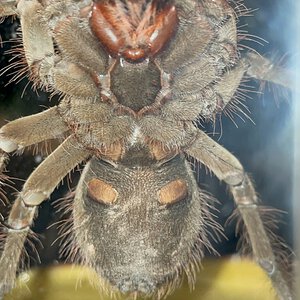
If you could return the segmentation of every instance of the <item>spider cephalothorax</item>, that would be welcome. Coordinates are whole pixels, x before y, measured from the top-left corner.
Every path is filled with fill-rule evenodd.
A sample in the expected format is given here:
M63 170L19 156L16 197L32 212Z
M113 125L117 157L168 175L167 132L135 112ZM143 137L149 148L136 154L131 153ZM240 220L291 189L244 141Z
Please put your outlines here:
M256 54L243 54L238 51L237 16L247 11L241 4L232 7L224 0L123 1L119 0L95 1L55 0L49 1L21 0L0 2L1 15L17 14L20 18L25 59L34 82L62 95L59 105L38 114L13 121L0 128L0 149L7 153L53 138L67 136L62 144L40 164L28 179L13 206L7 222L7 237L0 263L4 271L0 271L0 292L5 293L13 284L23 242L33 221L37 206L50 196L53 190L66 175L81 162L87 162L76 190L73 208L73 230L72 251L78 250L83 261L89 265L115 289L125 293L142 294L161 298L180 283L182 274L186 273L192 284L205 247L210 247L206 232L207 226L216 227L208 211L209 199L199 189L185 154L198 160L229 185L239 212L246 226L256 260L270 276L281 299L290 299L290 292L278 268L267 234L260 217L256 194L249 178L236 158L194 125L200 120L214 120L215 116L236 100L234 96L244 76L273 80L271 63ZM254 67L262 64L270 68L262 74ZM5 163L3 152L0 171Z

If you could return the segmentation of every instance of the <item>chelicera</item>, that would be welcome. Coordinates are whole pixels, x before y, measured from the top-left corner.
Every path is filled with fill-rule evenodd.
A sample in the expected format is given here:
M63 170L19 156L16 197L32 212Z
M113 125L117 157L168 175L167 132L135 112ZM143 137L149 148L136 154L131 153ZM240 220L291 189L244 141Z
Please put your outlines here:
M170 4L165 5L159 8L159 1L154 1L142 5L137 2L127 2L126 12L122 6L125 5L121 2L107 1L108 2L98 1L93 5L90 21L91 28L112 57L121 57L130 62L139 62L147 58L155 56L165 45L172 36L177 26L178 21L176 7Z

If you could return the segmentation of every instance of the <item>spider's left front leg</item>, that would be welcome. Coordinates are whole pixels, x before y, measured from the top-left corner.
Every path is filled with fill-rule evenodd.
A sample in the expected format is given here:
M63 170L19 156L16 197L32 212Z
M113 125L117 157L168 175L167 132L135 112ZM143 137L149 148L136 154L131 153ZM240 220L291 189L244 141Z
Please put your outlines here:
M13 287L18 266L24 243L33 221L37 206L50 196L52 192L62 179L75 167L89 156L90 152L81 145L72 134L50 155L34 171L25 183L21 192L13 205L7 221L7 235L1 257L0 262L0 298Z
M267 233L260 216L258 202L254 187L239 161L232 154L209 137L203 132L198 129L196 135L194 142L185 149L186 153L201 162L211 170L218 178L229 185L239 212L247 230L251 245L254 257L257 262L269 276L278 295L280 300L291 300L292 298L290 290L277 265L275 256Z

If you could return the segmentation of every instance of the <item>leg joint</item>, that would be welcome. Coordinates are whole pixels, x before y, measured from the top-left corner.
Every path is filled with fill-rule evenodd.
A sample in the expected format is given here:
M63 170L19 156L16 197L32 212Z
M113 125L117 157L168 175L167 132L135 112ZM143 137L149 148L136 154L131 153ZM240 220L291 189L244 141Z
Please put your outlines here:
M27 206L26 204L21 197L18 197L13 206L8 219L6 227L10 230L19 231L29 229L27 228L31 226L35 213L36 209L36 206Z
M242 186L245 180L245 173L243 169L232 169L224 175L224 179L223 180L229 185L234 187L238 186Z
M261 268L269 275L267 276L272 277L273 274L275 274L276 268L275 260L271 258L261 258L257 261Z
M235 201L239 208L252 208L250 209L256 208L257 204L257 197L252 183L249 178L245 173L243 179L239 184L231 186L231 191L234 197Z

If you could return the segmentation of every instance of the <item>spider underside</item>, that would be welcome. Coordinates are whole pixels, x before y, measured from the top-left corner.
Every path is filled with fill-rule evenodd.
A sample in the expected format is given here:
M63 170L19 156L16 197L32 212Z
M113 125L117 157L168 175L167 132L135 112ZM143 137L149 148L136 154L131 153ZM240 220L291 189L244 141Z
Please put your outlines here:
M4 171L8 153L51 139L66 136L65 141L38 166L26 181L13 206L7 221L7 233L0 263L0 294L4 295L13 287L22 249L39 204L46 200L64 177L81 162L87 161L76 190L73 207L73 226L74 248L78 249L82 261L91 267L115 289L123 293L137 293L158 298L164 297L180 284L184 272L192 284L205 247L210 248L206 231L207 224L214 224L209 213L207 196L199 189L186 157L191 156L204 165L229 186L239 214L245 225L255 259L269 276L280 299L292 299L290 290L279 268L260 215L258 201L252 182L237 159L195 125L199 120L214 120L215 116L230 107L236 100L235 95L243 78L248 77L274 82L289 87L289 82L278 82L271 62L254 53L240 53L238 49L237 17L248 12L240 2L231 6L224 0L133 1L19 0L1 0L0 5L0 16L18 15L21 23L24 54L30 76L36 85L62 95L59 105L38 114L18 119L7 124L0 129L0 171ZM113 42L103 28L108 28L116 37L117 42ZM164 237L168 233L168 243Z

